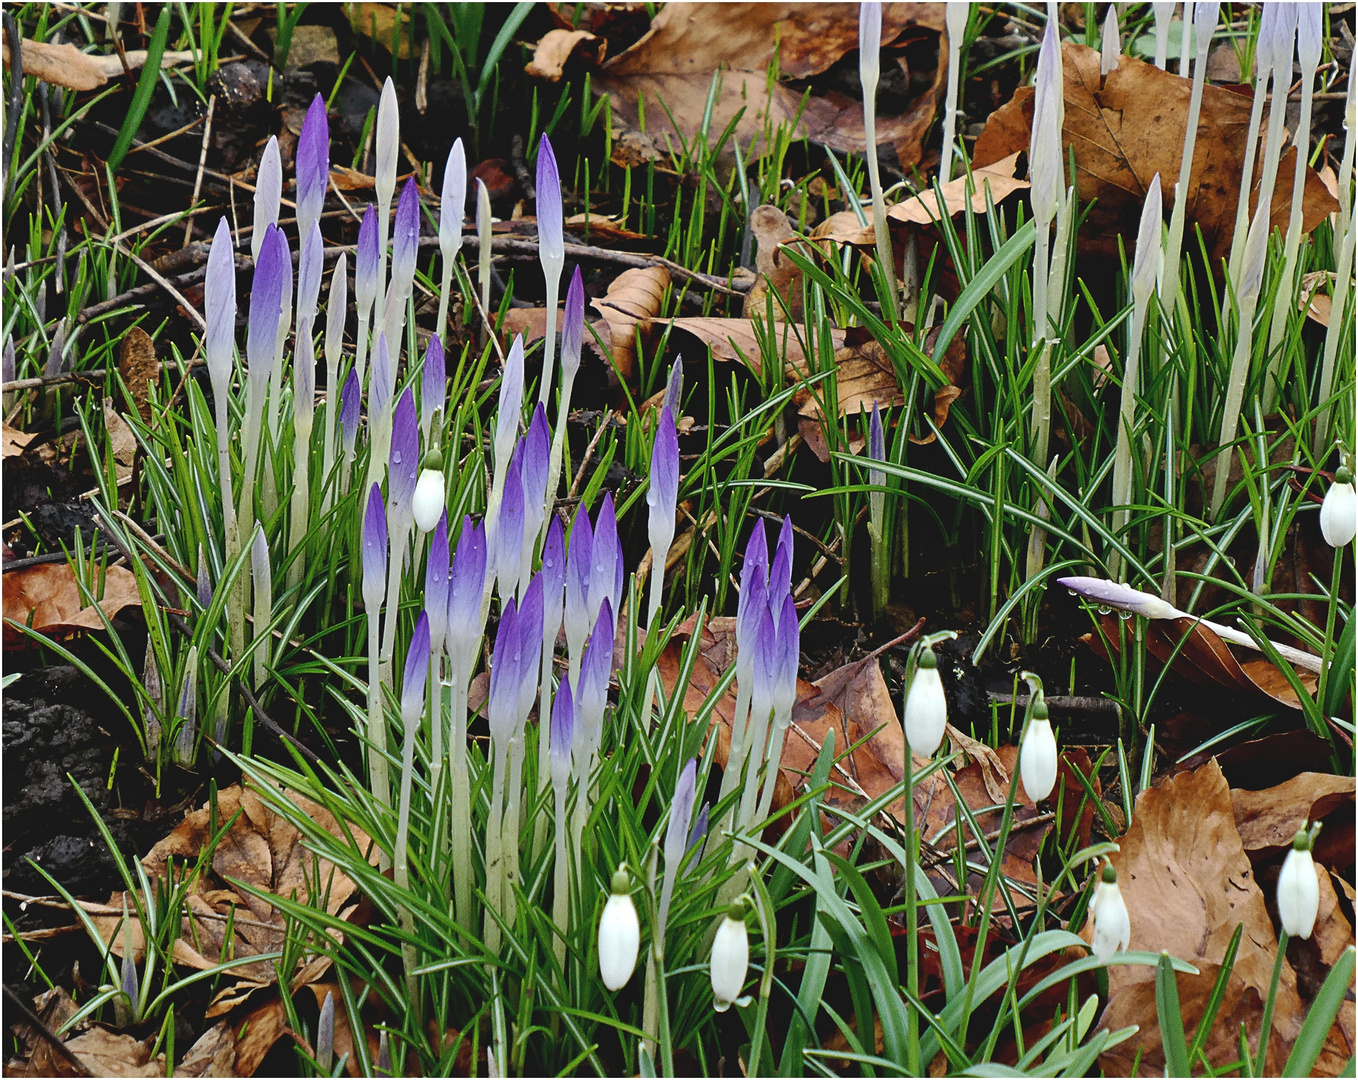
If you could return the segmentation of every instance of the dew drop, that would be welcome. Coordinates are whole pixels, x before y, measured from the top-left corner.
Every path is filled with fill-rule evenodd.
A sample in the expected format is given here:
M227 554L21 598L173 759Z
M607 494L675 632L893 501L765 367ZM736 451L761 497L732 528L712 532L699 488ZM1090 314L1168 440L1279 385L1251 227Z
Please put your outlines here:
M1099 614L1103 616L1110 615L1113 609L1107 605L1100 604L1097 609Z
M392 464L398 465L402 463L402 452L398 449L394 449L392 452Z
M1132 612L1125 610L1119 610L1117 613L1119 618L1124 621L1128 620L1132 617Z

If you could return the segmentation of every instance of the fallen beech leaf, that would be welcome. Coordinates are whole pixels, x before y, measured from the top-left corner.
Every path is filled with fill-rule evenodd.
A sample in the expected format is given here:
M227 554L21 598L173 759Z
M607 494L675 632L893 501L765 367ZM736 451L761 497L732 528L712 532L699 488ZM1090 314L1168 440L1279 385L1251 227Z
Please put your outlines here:
M647 34L606 63L594 85L612 99L613 114L632 128L639 128L638 98L644 98L648 129L687 141L703 127L714 72L720 82L708 123L710 132L721 132L744 109L733 133L750 161L766 152L765 130L796 124L796 137L807 137L840 151L862 153L865 137L861 103L834 92L803 101L803 90L782 80L804 80L823 72L857 48L858 6L848 3L717 5L671 2L656 15ZM877 117L877 142L896 145L903 169L918 164L922 137L933 118L947 63L943 55L928 88L904 115ZM943 4L883 4L882 43L886 47L906 36L942 40ZM777 56L779 78L771 84L765 71Z
M602 63L607 43L588 31L576 30L552 29L537 42L532 60L525 66L525 72L531 76L557 82L564 76L564 66L574 53L579 51L584 59L594 66Z
M235 1072L236 1052L236 1035L225 1021L221 1021L205 1030L189 1050L174 1071L174 1077L217 1077L241 1075Z
M545 337L547 321L547 309L543 308L511 308L506 314L500 328L501 338L507 346L516 336L522 336L524 347ZM559 333L564 328L564 310L557 309L557 327Z
M330 180L337 190L344 192L364 190L371 190L375 188L375 177L346 166L332 164L330 170Z
M234 785L217 793L217 826L240 814L213 854L211 873L200 877L188 897L181 935L174 943L175 962L201 970L219 963L224 954L243 960L234 972L245 985L236 991L270 985L278 976L273 961L249 962L249 957L281 949L288 921L266 898L269 893L305 902L311 895L312 882L320 881L329 914L352 915L355 883L331 862L308 851L302 833L268 807L255 792ZM206 806L188 816L141 861L152 880L164 877L168 860L193 861L209 841L211 810ZM320 826L337 837L347 837L376 864L377 851L363 831L337 820L327 809L291 791L287 797ZM106 907L113 913L93 917L96 927L117 954L122 956L122 893L114 893ZM319 956L290 977L294 989L320 977L329 966L328 957ZM134 915L128 935L135 954L140 956L143 946L142 930ZM244 882L264 894L265 899L231 885L230 880ZM234 931L231 943L225 941L227 919L234 909ZM225 1011L215 1005L211 1016Z
M343 8L353 31L366 37L399 59L406 60L411 59L413 30L411 14L404 5L394 7L385 4L364 2L345 2Z
M766 331L763 319L756 322L745 318L682 317L662 321L666 325L690 334L709 347L714 359L744 363L757 374L761 371L762 356L761 339L769 341L771 347L784 358L789 368L795 372L808 369L804 346L808 333L804 325L775 322L770 331ZM835 328L831 330L833 347L838 350L844 347L845 331Z
M31 629L51 636L86 630L105 630L105 625L94 605L86 607L73 570L68 563L45 563L3 574L3 614L6 621L28 626L31 614ZM124 567L110 566L104 574L102 591L96 589L97 605L109 618L114 618L124 607L140 605L141 599L135 576ZM5 648L23 647L28 639L7 625L4 634Z
M117 78L124 74L123 62L116 53L87 57L95 63L102 74L108 78ZM199 55L190 50L164 50L161 57L161 68L164 69L195 62ZM128 50L124 53L129 71L139 70L145 66L148 56L148 51L144 49ZM27 69L27 53L25 49L25 66Z
M1217 1067L1227 1064L1240 1019L1245 1021L1252 1046L1257 1044L1262 1016L1261 1000L1268 995L1277 949L1275 929L1235 824L1231 794L1219 767L1213 762L1195 771L1181 773L1138 796L1131 824L1113 860L1131 919L1131 950L1166 951L1201 968L1198 976L1180 975L1178 983L1186 1017L1200 1010L1237 923L1245 925L1231 979L1239 981L1225 1025L1219 1020L1215 1030L1231 1034L1207 1053ZM1144 1075L1162 1075L1165 1066L1154 1005L1155 967L1117 965L1109 968L1109 1001L1099 1025L1114 1030L1134 1021L1142 1031L1100 1058L1108 1072L1126 1076L1139 1047L1146 1048L1141 1065ZM1293 969L1284 961L1275 1007L1268 1073L1276 1076L1299 1031L1304 1014Z
M649 240L648 235L625 228L616 218L594 213L587 215L583 213L577 213L566 218L564 223L568 228L580 230L587 243L613 243L625 241Z
M120 345L119 373L127 389L128 394L144 422L150 423L149 385L159 378L160 365L156 356L154 342L142 328L134 326L126 332Z
M606 344L613 364L623 382L632 383L636 364L636 332L639 325L651 322L660 310L665 293L671 282L669 271L661 266L629 269L613 281L604 297L592 300L590 305L602 315L608 331Z
M1355 779L1351 776L1340 776L1315 772L1305 772L1282 784L1259 791L1232 789L1231 796L1235 822L1246 851L1266 853L1281 852L1291 844L1296 832L1311 822L1317 821L1346 806L1345 815L1351 819L1355 798Z
M3 423L3 458L7 459L11 457L20 456L31 441L36 437L36 433L26 433L12 427L7 423Z
M106 398L103 403L103 415L105 427L115 464L116 479L120 483L128 479L132 474L138 447L137 440L128 422L118 414L111 401Z
M290 1032L286 1022L286 1010L281 999L274 996L253 1009L235 1025L236 1047L235 1076L253 1078L276 1042ZM342 1010L336 1008L337 1017Z
M802 271L781 251L781 246L795 240L795 234L785 213L773 205L762 205L755 208L750 217L750 227L756 242L756 266L760 276L755 285L746 295L742 312L745 318L765 316L768 310L767 294L770 290L777 294L772 306L773 318L800 321L803 315Z
M53 44L25 39L20 44L23 74L34 77L50 84L78 91L92 90L106 84L108 79L97 60L70 44ZM4 63L8 67L11 62L8 37L2 43Z
M1079 237L1081 251L1117 260L1119 235L1134 238L1147 189L1157 171L1162 179L1178 177L1192 82L1129 56L1102 80L1099 52L1067 41L1063 46L1065 110L1062 157L1074 152L1079 204L1093 203ZM1186 205L1185 237L1200 227L1211 265L1217 267L1230 250L1252 99L1221 87L1205 86ZM1033 104L1033 89L1022 86L1008 103L991 115L975 147L974 164L985 166L1029 147ZM1308 170L1303 199L1303 230L1308 232L1338 205L1314 172ZM1281 181L1275 189L1270 214L1271 225L1287 230L1292 184ZM1289 150L1281 160L1278 176L1291 178L1296 150ZM1172 208L1172 183L1167 190L1166 214Z
M151 1053L154 1037L141 1041L131 1035L114 1033L97 1026L64 1043L66 1047L89 1068L92 1075L106 1077L164 1077L166 1072L165 1054L161 1053L152 1058ZM74 1076L67 1063L54 1057L53 1063L58 1071L44 1075Z

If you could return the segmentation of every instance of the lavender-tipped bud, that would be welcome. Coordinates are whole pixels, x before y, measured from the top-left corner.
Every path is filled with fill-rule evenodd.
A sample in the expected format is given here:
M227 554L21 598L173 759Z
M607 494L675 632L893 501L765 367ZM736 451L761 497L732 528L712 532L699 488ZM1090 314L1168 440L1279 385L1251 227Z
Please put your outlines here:
M370 618L374 617L381 604L386 581L388 534L385 508L379 484L374 483L371 489L364 519L363 538L363 569L362 596Z
M389 510L393 523L407 521L411 512L411 503L420 472L419 449L419 435L416 410L411 390L407 387L393 413L388 490Z
M318 221L322 212L329 179L329 130L324 98L318 93L314 97L308 109L297 144L296 157L297 218L299 234L305 236L313 223Z
M536 186L537 192L537 217L540 258L544 265L552 264L557 267L556 274L564 261L563 213L560 181L556 159L549 139L544 132L540 140L537 162Z
M521 335L516 335L504 364L497 410L494 443L497 462L506 461L517 437L521 414L524 379L524 349Z
M696 758L690 758L681 771L676 785L664 842L665 880L662 889L658 920L659 933L663 933L667 925L673 891L677 882L681 863L688 848L687 843L696 791Z
M392 241L392 287L396 296L403 300L411 295L417 254L420 228L420 206L416 181L412 177L403 186L396 210Z
M299 259L297 298L297 318L299 333L310 335L310 324L317 313L324 258L323 244L319 223L313 221L304 236Z
M594 523L590 579L588 596L591 613L597 613L602 603L607 600L611 608L617 609L620 590L617 586L618 574L621 567L621 550L618 538L614 505L611 493L606 493Z
M1101 75L1106 76L1112 71L1117 69L1121 53L1120 33L1115 5L1110 5L1102 29L1101 56Z
M427 557L425 591L425 608L429 616L431 654L440 652L446 635L448 614L450 558L446 511L441 513L434 529Z
M572 382L579 368L583 344L585 317L585 297L581 272L577 265L572 275L566 296L562 336L561 359L564 382ZM565 418L558 418L559 424Z
M794 600L790 594L783 598L782 611L777 621L776 660L774 672L773 705L776 712L783 717L789 717L796 697L796 688L800 657L800 630Z
M213 593L209 569L202 544L198 544L198 565L196 585L196 595L200 608L205 610L210 606Z
M1296 5L1298 20L1297 50L1303 72L1314 72L1320 62L1323 40L1323 28L1322 24L1323 6L1316 4L1300 3Z
M454 651L454 642L461 649L470 650L479 639L481 626L481 607L487 567L487 555L484 525L480 523L474 525L469 517L464 517L449 580L447 623L450 653Z
M544 648L552 649L562 626L566 561L563 528L559 517L553 515L543 544L541 573L544 593Z
M1131 289L1135 302L1139 305L1145 305L1155 288L1163 260L1163 248L1161 240L1162 222L1162 195L1160 175L1157 171L1148 189L1140 221L1131 280Z
M682 356L676 356L668 378L664 400L664 406L668 408L676 422L682 414L682 405L684 376Z
M445 407L447 377L445 355L440 336L436 333L430 338L424 359L421 389L420 414L421 429L428 439L433 415Z
M348 274L347 252L341 252L332 275L327 305L324 353L327 364L333 371L338 371L343 349L343 340L347 308ZM328 387L328 393L333 393L334 387Z
M522 551L524 531L524 496L522 482L522 445L515 452L507 470L496 534L496 547L494 565L498 588L502 600L513 594L517 589L522 563Z
M577 670L583 644L589 629L589 583L592 564L593 535L590 518L582 505L576 514L569 541L566 563L564 610L564 625L568 649Z
M439 240L441 257L450 263L460 249L466 198L466 160L462 141L459 137L454 142L447 157L443 179L439 223Z
M859 12L859 29L858 38L860 57L860 81L864 88L871 87L875 89L880 77L880 57L882 14L882 4L876 0L870 0L861 4Z
M258 379L267 380L275 359L276 337L282 305L284 276L290 277L290 266L283 265L288 258L286 245L280 231L272 225L267 228L265 238L255 265L251 291L247 347L248 375L252 383Z
M335 1004L333 992L327 991L325 999L321 1006L318 1022L316 1043L317 1061L322 1075L329 1075L332 1069L334 1048Z
M376 298L379 251L376 210L370 203L365 210L358 235L355 258L355 297L360 315L371 310Z
M520 666L520 676L517 686L518 701L517 708L517 721L521 723L526 720L538 691L537 673L539 668L543 641L544 611L543 581L540 573L534 575L524 592L519 607L518 622Z
M192 766L197 738L196 712L197 708L198 645L190 646L186 661L184 682L178 702L177 714L179 721L173 751L174 760L185 768Z
M251 241L253 258L259 260L268 226L277 224L281 204L282 176L281 158L276 137L271 136L267 143L257 172L254 199L254 215Z
M361 417L361 392L356 371L351 370L340 391L340 405L339 420L341 431L342 447L347 457L354 452Z
M601 608L582 660L577 701L578 721L584 726L584 737L589 740L590 753L597 746L606 704L609 679L612 670L615 629L611 606L606 600Z
M744 607L747 590L746 586L756 568L760 569L766 585L769 566L766 534L763 518L758 518L755 523L748 540L744 555L740 581L740 606Z
M543 404L538 401L524 443L522 481L524 489L525 522L523 542L525 546L524 558L531 561L532 550L546 513L547 484L549 479L550 447L551 440Z
M394 378L390 355L385 334L379 333L374 348L369 387L369 414L372 421L389 415Z
M513 729L517 710L518 682L521 674L517 658L521 644L515 602L511 596L504 606L497 629L494 652L491 662L490 683L488 694L488 719L493 739L497 742L506 742Z
M208 257L204 285L204 299L206 330L204 345L214 396L224 400L229 391L234 355L236 304L236 281L229 226L224 216L219 221ZM5 378L12 379L12 373Z
M1060 48L1055 23L1049 20L1040 46L1037 67L1033 120L1029 152L1031 184L1030 197L1034 215L1040 227L1046 227L1055 215L1063 183L1061 115L1062 75Z
M554 699L550 727L550 763L553 786L561 792L569 781L572 761L571 755L576 723L576 712L569 678L563 678Z
M663 573L665 559L674 536L679 476L679 453L673 413L667 403L662 409L657 424L651 460L650 483L646 501L650 510L648 521L648 532L653 558L653 572Z
M1071 576L1057 579L1059 583L1076 593L1100 605L1126 611L1151 619L1174 618L1183 614L1158 596L1116 582L1092 577Z
M429 617L426 611L421 611L409 645L403 676L401 700L401 713L407 725L417 719L423 709L425 683L429 665L430 639Z
M375 189L380 203L388 208L395 189L399 143L399 110L393 81L388 77L385 81L380 95L375 128L376 158Z

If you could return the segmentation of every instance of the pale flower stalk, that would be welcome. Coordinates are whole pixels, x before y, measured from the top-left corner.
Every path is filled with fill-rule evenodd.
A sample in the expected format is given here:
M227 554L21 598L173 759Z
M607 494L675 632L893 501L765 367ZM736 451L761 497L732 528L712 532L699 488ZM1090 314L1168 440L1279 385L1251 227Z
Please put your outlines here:
M956 127L959 110L961 49L972 6L965 0L950 0L946 5L945 15L948 49L948 69L940 164L938 177L940 184L947 184L952 178L952 163L955 152Z
M408 648L401 693L401 714L403 733L398 818L398 824L393 855L393 881L400 893L409 893L409 824L413 783L415 742L423 712L430 640L428 614L422 611L418 619ZM412 1007L419 1009L419 989L416 971L416 953L412 938L414 934L414 921L410 908L399 904L397 911L399 924L407 939L401 943L407 998Z
M584 332L584 290L580 268L576 265L569 285L565 304L561 351L562 380L556 421L553 433L547 492L547 512L551 513L560 481L570 407L574 383L580 366Z
M889 234L877 151L875 118L877 89L880 76L880 55L882 20L882 4L877 0L866 0L860 5L859 24L860 79L863 92L864 128L866 135L865 155L867 160L872 201L874 230L878 263L887 286L887 296L882 298L893 327L899 317L899 288L896 277L894 255Z
M1034 102L1034 115L1029 152L1031 184L1030 196L1036 232L1032 278L1032 314L1034 325L1034 339L1031 345L1038 355L1033 377L1032 461L1041 466L1046 462L1051 422L1051 351L1047 344L1049 311L1050 229L1059 207L1064 189L1062 150L1063 77L1060 48L1055 23L1049 20L1039 51Z
M273 595L270 553L262 524L256 526L251 549L251 560L254 595L253 613L254 645L252 654L254 686L257 690L264 685L271 660L271 640L269 626L272 621Z
M314 350L313 326L317 309L323 266L323 247L319 223L313 220L300 254L297 296L298 325L293 362L293 403L294 417L292 493L288 548L290 555L297 550L306 534L310 511L310 455L314 416L316 360ZM305 572L305 552L294 555L288 571L287 586L290 590L300 586Z
M453 888L455 919L465 930L473 926L473 907L471 837L472 826L470 784L467 762L467 702L470 679L481 645L485 622L482 605L487 559L486 539L483 526L464 516L449 578L446 640L452 686L451 724L448 741L452 782L452 802L450 817L454 874Z
M492 219L489 193L484 181L477 177L477 190L476 224L478 243L478 277L481 306L484 318L483 335L488 335L492 330L493 317L490 308L492 239Z
M369 779L377 804L390 807L390 793L386 756L386 728L382 708L382 688L380 674L380 615L387 564L388 539L386 513L379 484L372 484L365 513L361 538L363 567L361 590L366 615L368 654L368 684L367 688Z
M1250 117L1242 157L1242 170L1228 264L1228 274L1231 280L1238 279L1245 240L1249 226L1249 194L1253 189L1258 140L1264 106L1268 99L1268 88L1272 67L1272 45L1280 4L1275 0L1262 4L1256 43L1254 87ZM1228 290L1223 290L1221 318L1224 327L1231 310L1231 298ZM1282 77L1290 80L1290 73Z
M262 493L265 518L272 518L277 506L281 468L273 450L281 441L280 414L285 343L292 326L294 286L292 252L285 235L281 229L276 229L277 242L281 247L281 261L282 267L280 313L275 329L273 358L270 374L267 403L267 423L271 441L267 448L273 461L272 482L265 485Z
M326 515L332 503L333 491L333 473L336 457L336 422L339 411L340 369L343 352L343 339L347 305L347 282L348 262L347 253L341 253L333 271L327 306L324 351L327 373L326 400L322 454L322 474L323 480L321 513Z
M1173 15L1177 4L1171 0L1168 2L1156 2L1151 5L1154 17L1154 66L1164 71L1167 66L1169 35Z
M377 216L374 208L370 203L366 209L360 225L355 254L355 292L357 324L355 368L361 388L367 381L367 360L369 353L370 326L377 293L378 255Z

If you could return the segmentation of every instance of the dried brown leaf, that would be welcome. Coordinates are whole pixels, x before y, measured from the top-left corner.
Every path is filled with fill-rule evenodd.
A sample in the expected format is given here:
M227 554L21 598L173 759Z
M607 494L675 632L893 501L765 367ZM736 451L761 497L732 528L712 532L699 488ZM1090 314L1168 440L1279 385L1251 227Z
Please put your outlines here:
M120 346L119 372L127 388L128 394L144 422L149 423L151 416L148 398L150 384L159 378L160 365L156 356L154 342L143 329L133 326L124 336Z
M761 369L761 339L770 340L774 351L783 356L794 378L800 378L799 372L807 370L807 360L804 346L808 339L808 331L804 325L775 322L770 331L763 320L754 321L742 318L683 317L665 320L663 324L690 334L709 347L715 360L746 363L757 375ZM837 351L844 347L845 331L832 328L832 343Z
M50 635L62 635L83 630L104 630L105 625L94 605L86 606L74 572L68 563L45 563L3 574L3 613L5 620L29 626L30 615L32 629ZM125 607L140 605L141 600L135 576L124 567L112 566L104 572L102 592L96 589L97 606L112 619ZM4 637L6 648L21 647L28 639L6 624Z
M7 423L3 423L3 458L7 458L21 456L27 446L36 437L36 433L26 433L12 427Z
M174 1071L174 1077L196 1078L201 1077L227 1077L237 1075L235 1071L236 1053L236 1035L224 1020L205 1030L191 1047Z
M1343 807L1348 807L1347 814L1351 816L1355 798L1355 779L1351 776L1340 776L1315 772L1304 772L1282 784L1259 791L1232 789L1231 794L1235 823L1246 852L1266 854L1281 851L1290 845L1297 831Z
M92 90L106 84L108 79L96 59L85 54L71 44L53 44L24 39L20 47L24 75L34 77L50 84L78 91ZM2 43L4 63L7 67L11 63L8 38Z
M590 305L602 315L608 331L604 337L619 377L625 382L632 383L636 364L636 333L639 326L650 323L660 311L664 296L671 283L669 271L661 266L629 269L613 281L604 297L592 300Z
M413 33L411 12L405 6L399 5L395 7L385 4L365 2L346 2L343 7L351 28L357 34L363 35L401 60L411 59Z
M585 30L552 29L536 43L532 60L524 68L529 76L557 82L563 77L565 64L578 52L584 60L592 66L602 63L607 42Z

